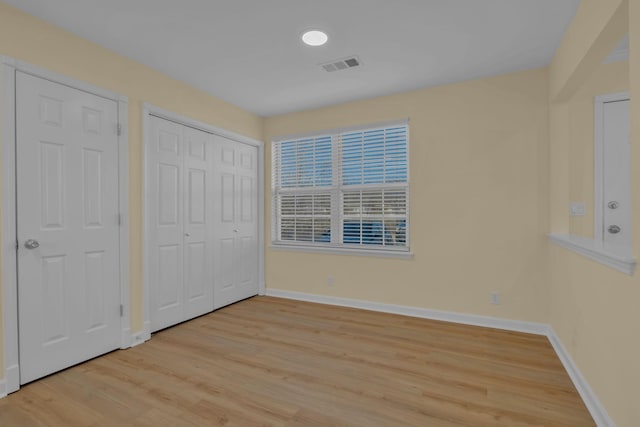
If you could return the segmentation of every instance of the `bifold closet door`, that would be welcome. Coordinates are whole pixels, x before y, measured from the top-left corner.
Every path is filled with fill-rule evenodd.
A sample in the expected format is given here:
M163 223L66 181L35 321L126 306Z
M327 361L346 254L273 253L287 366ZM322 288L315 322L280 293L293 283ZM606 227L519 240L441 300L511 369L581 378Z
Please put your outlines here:
M212 219L213 201L211 190L213 186L211 134L156 117L151 117L151 137L147 152L147 193L149 210L147 214L148 268L150 292L151 330L155 331L181 322L213 310L213 272L212 261L213 223Z
M214 186L219 199L214 211L216 224L215 240L214 307L218 308L258 294L258 212L257 147L233 141L219 136L215 136L215 150L214 157L215 165Z

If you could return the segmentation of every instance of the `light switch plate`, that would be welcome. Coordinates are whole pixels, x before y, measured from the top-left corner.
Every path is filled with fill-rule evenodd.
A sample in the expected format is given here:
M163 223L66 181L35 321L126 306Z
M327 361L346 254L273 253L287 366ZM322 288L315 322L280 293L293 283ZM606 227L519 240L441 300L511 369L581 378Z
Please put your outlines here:
M570 216L584 216L585 214L585 204L582 202L571 202L570 205Z

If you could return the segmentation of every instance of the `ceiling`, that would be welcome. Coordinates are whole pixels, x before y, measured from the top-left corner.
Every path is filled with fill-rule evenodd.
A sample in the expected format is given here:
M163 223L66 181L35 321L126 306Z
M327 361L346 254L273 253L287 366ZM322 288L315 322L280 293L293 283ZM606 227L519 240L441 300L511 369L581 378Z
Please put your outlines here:
M579 4L578 0L178 0L3 0L9 4L261 116L269 116L416 89L545 66L549 64ZM317 64L357 54L362 66L335 72L327 72ZM330 41L322 47L308 47L300 41L301 32L312 28L327 31Z

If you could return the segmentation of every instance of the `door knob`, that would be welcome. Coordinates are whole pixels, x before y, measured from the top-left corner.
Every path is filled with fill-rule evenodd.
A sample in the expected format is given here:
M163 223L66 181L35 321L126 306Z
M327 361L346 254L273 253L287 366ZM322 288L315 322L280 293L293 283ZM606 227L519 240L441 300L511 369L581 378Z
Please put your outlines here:
M38 241L33 239L27 239L24 244L25 248L30 249L30 250L38 248L40 245Z
M235 233L238 233L239 230L237 229L233 229L234 234Z
M185 235L187 237L189 237L191 234L188 232L186 232Z
M616 234L620 232L621 230L622 229L618 226L616 225L612 225L607 228L608 232L612 234Z
M606 205L611 209L617 209L619 207L619 203L616 201L611 201Z

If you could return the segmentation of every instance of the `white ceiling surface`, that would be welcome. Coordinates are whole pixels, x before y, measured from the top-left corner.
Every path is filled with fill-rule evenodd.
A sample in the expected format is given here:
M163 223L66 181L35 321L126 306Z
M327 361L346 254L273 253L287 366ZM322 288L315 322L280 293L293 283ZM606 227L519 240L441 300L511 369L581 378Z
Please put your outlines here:
M545 66L549 64L579 4L578 0L42 0L4 0L5 2L245 109L263 116L269 116L394 93ZM362 63L361 67L328 73L317 64L357 54ZM323 47L306 47L300 40L301 32L312 28L326 30L330 41Z

